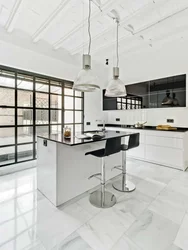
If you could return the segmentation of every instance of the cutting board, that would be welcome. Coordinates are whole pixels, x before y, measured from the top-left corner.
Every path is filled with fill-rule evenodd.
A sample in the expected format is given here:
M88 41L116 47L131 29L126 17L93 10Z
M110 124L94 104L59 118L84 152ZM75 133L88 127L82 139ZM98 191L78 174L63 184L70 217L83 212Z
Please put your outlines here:
M168 125L159 125L155 128L158 130L172 131L176 131L178 129L176 127L172 127Z

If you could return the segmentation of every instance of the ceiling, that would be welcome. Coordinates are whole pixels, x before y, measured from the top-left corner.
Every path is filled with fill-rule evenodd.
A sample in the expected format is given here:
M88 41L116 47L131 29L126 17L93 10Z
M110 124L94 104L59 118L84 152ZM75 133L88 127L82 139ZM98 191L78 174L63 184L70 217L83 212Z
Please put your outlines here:
M180 39L187 39L188 35L188 0L101 0L101 10L92 2L91 30L92 34L92 54L98 61L102 57L109 58L113 55L115 36L115 24L112 18L108 17L113 9L119 13L120 17L119 43L121 56L138 52L144 48L154 48L162 44L171 42ZM47 44L48 51L45 53L53 54L58 57L61 50L66 51L69 55L73 56L87 52L88 40L87 28L88 6L89 0L0 0L0 39L6 39L10 42L28 48L28 44L32 45L33 50L40 52L40 47L42 53L42 48L41 44ZM22 39L17 39L18 33ZM24 41L23 37L28 37Z

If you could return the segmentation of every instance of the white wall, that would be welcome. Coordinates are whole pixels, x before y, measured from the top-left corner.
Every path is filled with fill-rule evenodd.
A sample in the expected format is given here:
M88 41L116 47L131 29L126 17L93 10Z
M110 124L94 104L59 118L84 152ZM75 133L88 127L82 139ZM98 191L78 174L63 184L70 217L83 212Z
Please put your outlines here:
M120 56L121 60L120 71L121 75L121 79L128 85L134 83L171 76L183 74L188 74L188 56L187 41L180 40L176 41L171 44L169 43L163 46L157 46L153 45L153 48L149 47L149 46L141 51L130 54L124 55L124 57ZM119 123L124 124L134 124L137 122L142 122L147 121L149 125L155 126L159 124L166 124L166 118L174 119L174 124L168 124L170 125L188 127L188 108L167 108L169 109L147 109L140 111L141 110L119 111L104 111L108 117L108 123L117 123L115 118L119 118L121 119ZM188 88L187 86L186 101L186 106L188 107Z
M68 80L74 80L79 69L79 67L76 67L70 64L66 64L66 59L61 61L35 52L30 50L24 49L20 47L7 43L1 41L0 44L0 64L3 65L20 69L46 75Z

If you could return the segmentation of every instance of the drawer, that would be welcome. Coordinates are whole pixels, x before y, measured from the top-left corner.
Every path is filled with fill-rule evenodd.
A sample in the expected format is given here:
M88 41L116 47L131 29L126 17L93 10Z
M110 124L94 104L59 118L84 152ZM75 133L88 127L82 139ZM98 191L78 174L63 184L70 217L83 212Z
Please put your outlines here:
M161 130L156 131L152 131L146 130L146 135L151 136L163 137L176 138L183 138L185 134L186 133L181 132L169 131L159 131Z
M169 148L165 147L161 147L150 145L146 145L145 150L145 159L152 162L169 166L176 167L180 169L183 169L183 151L179 149Z
M177 138L161 137L156 136L152 136L146 135L146 145L152 145L165 147L181 149L183 150L183 139Z

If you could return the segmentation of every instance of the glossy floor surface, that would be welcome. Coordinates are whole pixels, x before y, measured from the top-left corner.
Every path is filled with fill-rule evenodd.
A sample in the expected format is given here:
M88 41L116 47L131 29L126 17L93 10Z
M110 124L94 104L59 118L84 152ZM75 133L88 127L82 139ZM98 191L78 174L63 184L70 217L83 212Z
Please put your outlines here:
M111 183L107 184L107 189L114 193L117 198L117 203L113 208L107 209L98 209L89 204L88 198L88 194L73 202L63 207L56 208L37 190L36 179L36 169L32 169L0 177L0 250L94 250L187 250L188 248L188 172L184 172L152 164L136 161L128 161L128 166L129 180L133 181L136 185L136 190L128 194L121 193L112 189Z

